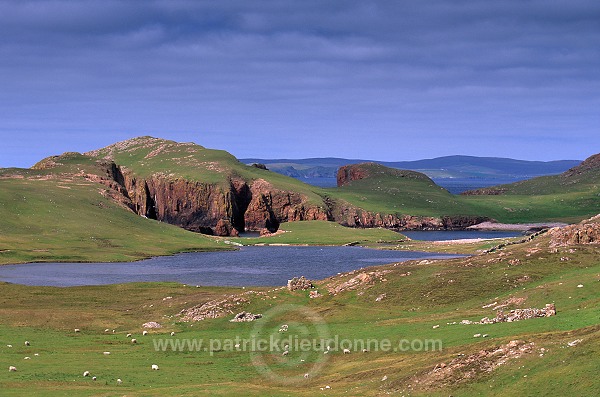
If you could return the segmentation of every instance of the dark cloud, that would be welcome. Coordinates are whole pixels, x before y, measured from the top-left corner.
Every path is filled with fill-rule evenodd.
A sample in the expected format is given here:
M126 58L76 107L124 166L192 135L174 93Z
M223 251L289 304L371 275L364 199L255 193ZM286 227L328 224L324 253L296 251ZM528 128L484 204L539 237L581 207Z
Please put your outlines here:
M13 143L0 149L0 166L29 164L42 153L100 146L115 140L148 133L227 149L238 155L286 157L330 155L395 160L458 153L540 158L582 158L594 152L600 116L600 3L594 0L476 1L269 1L87 1L0 1L0 135ZM9 148L21 147L32 140L40 144L28 160L19 160Z

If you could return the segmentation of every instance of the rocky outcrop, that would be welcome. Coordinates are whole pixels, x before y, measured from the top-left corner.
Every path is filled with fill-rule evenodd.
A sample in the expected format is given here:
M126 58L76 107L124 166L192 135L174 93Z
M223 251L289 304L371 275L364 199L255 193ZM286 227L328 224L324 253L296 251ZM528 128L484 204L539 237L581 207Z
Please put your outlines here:
M371 174L367 168L361 165L346 165L348 166L343 166L338 169L337 178L337 187L345 186L352 181L364 179L370 176Z
M580 244L600 244L600 214L583 221L578 224L557 228L553 228L548 231L548 235L550 236L550 246L554 247L559 246L564 246Z
M295 277L287 281L287 288L289 291L314 289L314 287L313 283L309 280L307 279L303 276L299 277Z
M251 314L253 313L243 311L235 315L233 319L229 321L232 322L251 322L256 320L262 318L262 314Z
M555 316L556 314L556 308L554 304L546 304L544 308L539 309L535 308L515 309L506 314L501 310L499 310L494 318L483 317L478 324L490 324L504 322L513 322L535 318Z

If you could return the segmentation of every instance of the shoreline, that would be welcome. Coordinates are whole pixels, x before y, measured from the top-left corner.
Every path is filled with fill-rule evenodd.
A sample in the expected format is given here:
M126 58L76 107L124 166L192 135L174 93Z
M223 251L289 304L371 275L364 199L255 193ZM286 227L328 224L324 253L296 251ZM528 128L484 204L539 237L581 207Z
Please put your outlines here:
M483 222L479 224L467 227L465 230L495 231L523 231L538 230L547 228L560 227L567 226L567 223L557 222L545 222L533 223L515 224L497 223L487 221L489 222Z

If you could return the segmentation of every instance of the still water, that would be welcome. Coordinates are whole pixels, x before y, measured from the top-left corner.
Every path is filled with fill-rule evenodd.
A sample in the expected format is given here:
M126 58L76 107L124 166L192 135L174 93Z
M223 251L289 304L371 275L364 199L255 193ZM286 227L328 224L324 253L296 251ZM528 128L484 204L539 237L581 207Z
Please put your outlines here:
M407 251L391 251L352 247L267 247L243 247L237 251L194 253L187 253L164 257L158 257L132 263L41 263L0 266L0 281L29 285L64 287L68 286L97 285L134 282L171 281L195 285L212 286L284 286L291 277L303 275L311 279L320 279L334 275L340 272L346 272L364 267L417 259L458 257L452 255Z

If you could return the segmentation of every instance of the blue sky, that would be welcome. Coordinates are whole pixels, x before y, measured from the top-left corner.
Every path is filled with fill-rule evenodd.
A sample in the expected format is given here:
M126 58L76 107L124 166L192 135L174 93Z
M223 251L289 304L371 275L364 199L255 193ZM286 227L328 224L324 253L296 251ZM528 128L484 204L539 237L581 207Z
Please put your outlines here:
M239 157L292 158L331 156L394 161L460 154L542 160L582 159L600 151L600 4L595 0L433 1L324 1L320 0L208 1L0 1L0 167L29 166L44 157L66 151L87 151L135 136L150 135L227 150Z

